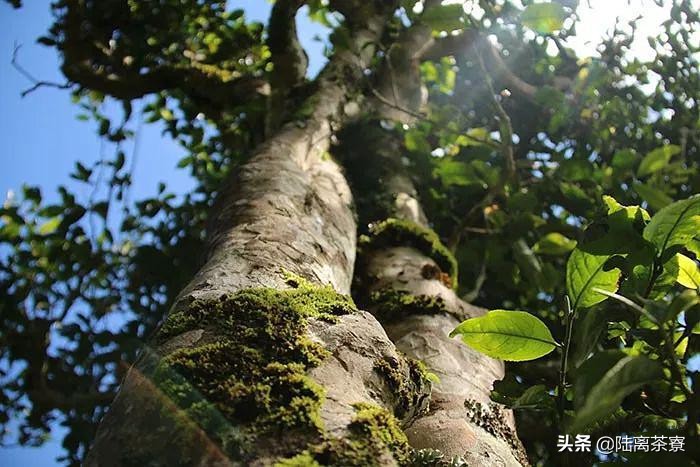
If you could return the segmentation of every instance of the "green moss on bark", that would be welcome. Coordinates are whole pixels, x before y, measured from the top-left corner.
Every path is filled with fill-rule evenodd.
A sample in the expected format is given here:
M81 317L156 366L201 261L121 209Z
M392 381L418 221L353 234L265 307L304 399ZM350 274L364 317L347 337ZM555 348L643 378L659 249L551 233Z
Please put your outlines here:
M411 221L389 218L372 226L369 235L360 237L360 247L365 250L378 249L394 246L405 246L415 248L435 261L439 268L450 277L452 287L457 288L458 264L454 256L450 251L441 241L438 235L432 230L424 227Z
M375 369L383 375L392 391L398 399L395 413L400 419L411 418L427 409L431 387L431 377L422 363L414 359L406 358L401 360L386 357L375 361Z
M160 330L156 340L162 343L184 332L201 329L204 336L196 346L176 350L160 360L154 368L152 378L162 392L234 458L245 457L245 451L257 440L273 439L277 434L295 432L293 436L283 436L293 444L272 447L283 452L297 452L321 436L323 429L319 413L324 400L324 390L306 374L309 369L318 365L328 353L317 343L310 341L306 335L307 320L311 317L333 321L339 316L357 311L351 299L336 292L329 286L315 286L297 277L287 276L288 290L262 288L244 290L232 295L225 295L214 301L195 301L187 308L170 316Z
M400 319L408 315L421 314L434 314L449 313L441 296L418 295L414 295L406 291L395 289L390 287L370 292L368 307L382 322L388 322Z
M349 426L349 434L342 438L328 438L294 457L282 460L276 465L287 466L303 465L298 463L302 461L313 462L305 465L315 465L353 467L370 467L384 465L393 458L398 465L408 465L411 459L412 451L405 434L401 428L397 419L388 410L372 404L364 403L359 403L354 406L356 414Z

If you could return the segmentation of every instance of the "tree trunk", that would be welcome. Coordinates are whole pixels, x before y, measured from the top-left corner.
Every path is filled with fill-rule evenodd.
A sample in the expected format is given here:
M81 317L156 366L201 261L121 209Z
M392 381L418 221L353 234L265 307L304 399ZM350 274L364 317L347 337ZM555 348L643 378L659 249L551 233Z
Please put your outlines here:
M446 336L460 318L479 311L460 301L447 284L444 247L437 247L442 256L415 247L411 241L425 239L426 221L411 186L397 171L396 183L407 186L395 196L398 208L383 213L411 220L423 230L403 237L408 241L367 248L362 273L368 286L366 296L398 291L433 301L422 312L382 326L372 314L358 310L348 296L353 278L357 229L350 190L338 165L328 155L332 135L350 121L364 103L357 88L386 21L383 15L373 15L363 28L353 27L350 50L337 52L316 81L315 92L305 101L313 110L305 120L286 124L270 137L223 187L212 210L205 264L179 296L151 344L129 372L98 431L86 465L357 465L428 465L436 451L415 451L410 447L438 449L446 456L461 456L480 465L516 465L522 451L514 435L511 415L488 406L488 394L492 381L502 376L502 364L475 354ZM440 379L427 415L431 376L415 358L423 360ZM380 317L384 311L374 301L368 302Z
M357 310L348 296L354 263L356 231L351 194L337 164L326 157L333 127L348 119L349 97L357 94L347 85L362 74L362 62L339 55L327 67L320 78L317 93L310 98L315 110L305 122L289 124L268 140L224 187L212 213L207 262L177 299L150 348L127 374L119 393L100 426L86 465L266 465L285 457L304 466L314 458L323 463L342 465L391 465L407 461L409 449L394 412L405 422L427 402L429 384L418 367L405 360L396 350L379 323L370 314ZM355 44L365 44L380 35L383 22L379 19L355 35ZM399 381L409 398L397 398L388 387ZM390 377L376 368L378 361L394 363Z
M417 192L402 160L402 149L396 137L376 124L360 124L346 131L343 140L350 141L342 155L350 167L362 167L362 174L349 173L352 182L364 183L358 193L371 194L371 199L358 199L360 221L371 225L369 237L365 237L361 250L357 282L360 289L356 292L365 306L379 318L388 334L399 350L409 357L420 360L437 378L432 391L429 411L416 420L406 431L410 443L414 448L439 450L445 458L461 457L470 465L486 466L527 464L527 457L517 437L512 413L491 402L489 395L494 381L504 377L503 363L487 357L448 337L450 332L464 319L481 315L486 311L461 301L454 291L457 279L456 262L449 251L430 228L417 196Z

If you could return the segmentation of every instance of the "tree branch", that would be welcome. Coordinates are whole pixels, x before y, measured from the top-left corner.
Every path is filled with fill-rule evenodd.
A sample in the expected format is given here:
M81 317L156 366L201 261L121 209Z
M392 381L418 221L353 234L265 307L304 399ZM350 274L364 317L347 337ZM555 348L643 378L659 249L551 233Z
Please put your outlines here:
M303 0L279 0L273 5L268 25L268 37L267 42L271 55L273 70L270 79L271 90L269 99L265 133L270 134L278 128L283 123L285 115L285 103L292 89L302 84L305 78L308 64L308 58L298 39L295 18L297 11L304 4Z
M62 20L62 40L57 47L63 54L62 71L69 81L83 87L96 90L120 100L133 100L162 90L180 89L191 97L197 99L203 99L221 108L233 105L248 102L258 94L266 94L268 85L262 78L251 76L235 77L227 70L223 70L214 65L201 63L193 61L189 63L163 63L147 69L132 67L130 63L111 56L94 43L86 48L87 39L83 37L85 19L81 13L81 2L74 0L66 0Z
M297 11L303 4L304 0L278 0L273 6L268 26L268 36L267 43L270 50L274 71L271 82L274 91L279 87L290 89L301 83L305 77L308 64L308 59L298 39L295 18Z
M432 42L422 55L422 60L435 60L445 56L451 55L458 57L465 55L472 46L481 48L484 60L487 68L493 70L498 77L510 88L525 97L533 100L538 88L523 80L511 71L502 59L498 50L489 40L481 36L477 31L470 29L464 31L460 34L438 38L434 38Z
M62 83L40 80L36 78L28 71L24 67L19 64L18 55L21 45L16 43L15 44L11 61L11 66L26 78L33 83L33 86L21 92L21 97L25 97L32 92L42 87L52 87L62 89L67 89L71 87L71 82Z

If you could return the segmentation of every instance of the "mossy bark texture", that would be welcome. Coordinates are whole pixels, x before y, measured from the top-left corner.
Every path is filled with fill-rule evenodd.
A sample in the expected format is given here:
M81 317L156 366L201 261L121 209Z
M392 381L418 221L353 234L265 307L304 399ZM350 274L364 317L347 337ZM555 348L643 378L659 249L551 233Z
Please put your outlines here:
M363 167L362 175L349 174L351 185L362 184L361 193L369 193L383 203L358 200L361 225L369 225L367 237L361 238L355 294L362 304L379 318L392 341L404 354L425 364L427 371L436 376L428 410L406 429L409 443L427 459L437 452L442 463L450 459L471 465L488 466L514 466L527 464L527 458L517 437L512 413L491 403L489 396L493 381L503 378L504 368L502 363L475 352L457 340L448 338L449 332L463 319L482 315L485 311L462 301L455 292L457 281L456 263L435 232L431 231L418 199L417 192L402 160L402 151L396 137L376 123L365 122L347 130L346 134L353 142L343 149L342 159L352 159L352 166Z
M356 228L350 191L338 165L326 157L334 127L345 122L348 102L357 94L351 87L359 78L386 21L378 14L363 27L354 31L355 50L337 54L320 76L317 93L312 97L313 111L303 123L289 123L263 144L243 167L225 183L212 210L205 264L177 299L154 340L127 375L113 404L101 424L85 465L103 467L129 465L148 466L311 465L396 465L406 463L410 452L403 430L427 399L430 383L394 346L374 316L357 309L348 297L355 258ZM392 372L389 376L376 362L388 362ZM400 387L399 396L391 388Z

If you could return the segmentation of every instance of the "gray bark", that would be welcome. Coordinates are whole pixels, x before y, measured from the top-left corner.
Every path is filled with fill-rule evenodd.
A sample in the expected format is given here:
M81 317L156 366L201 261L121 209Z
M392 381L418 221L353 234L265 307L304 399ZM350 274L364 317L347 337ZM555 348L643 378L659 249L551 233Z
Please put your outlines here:
M322 73L317 92L312 98L314 112L307 120L286 125L257 150L255 155L222 187L220 196L212 211L206 263L176 300L170 314L186 309L194 300L216 300L219 296L255 287L288 288L280 270L289 271L319 284L329 284L340 293L349 293L354 263L356 232L351 193L338 165L326 157L334 127L349 119L357 105L348 97L358 95L352 88L352 78L360 79L366 58L372 54L371 47L364 46L381 35L384 19L378 15L354 36L356 50L338 54ZM167 422L163 413L178 411L149 380L148 370L159 358L217 339L207 330L194 327L145 352L141 361L129 371L114 402L101 424L85 465L108 466L135 463L150 465L230 465L235 463L197 427L177 425ZM344 437L355 413L354 404L366 402L393 410L398 401L388 389L386 378L375 370L377 360L404 361L372 314L360 312L339 316L336 324L310 319L307 336L330 352L330 356L308 374L327 391L320 414L327 437ZM285 439L260 440L254 458L246 462L254 465L270 465L284 452ZM395 461L388 453L380 463L391 466ZM188 445L187 450L180 444L183 439Z
M462 456L470 465L491 466L528 464L522 445L516 435L513 413L491 402L489 395L495 380L503 379L504 363L485 356L467 347L456 338L449 338L449 333L464 319L481 315L487 311L463 302L450 287L446 285L437 263L426 254L409 245L393 245L380 249L370 249L360 261L364 266L358 283L367 288L359 293L367 298L374 292L392 290L423 298L438 299L442 304L440 313L403 315L382 323L390 338L401 352L424 363L440 379L433 387L429 411L413 423L406 431L411 445L417 449L438 449L447 457ZM351 183L359 177L367 178L370 173L375 187L364 185L364 193L382 193L383 204L361 213L361 222L369 223L391 217L412 222L427 229L429 225L417 196L417 191L402 160L402 149L395 136L376 125L365 124L347 132L346 139L351 141L342 157L362 168L362 175L350 173ZM372 304L370 299L369 309L381 316L381 303Z

